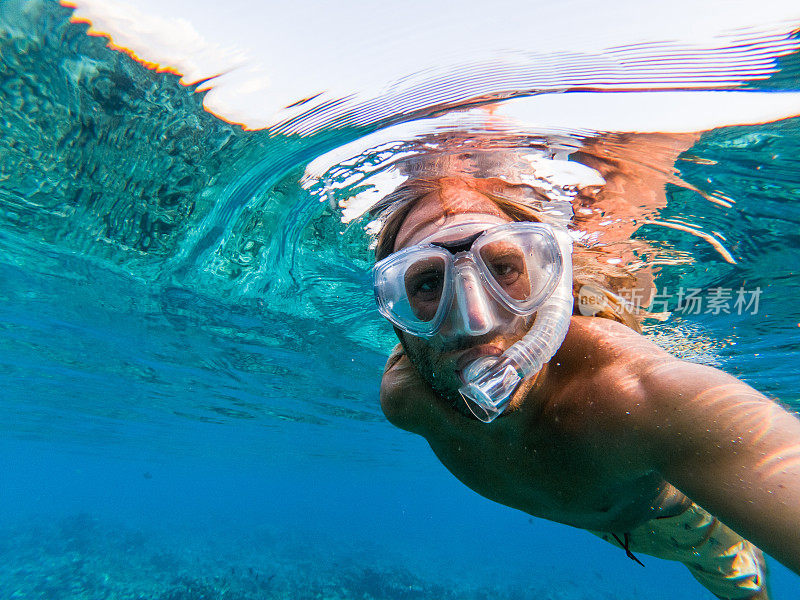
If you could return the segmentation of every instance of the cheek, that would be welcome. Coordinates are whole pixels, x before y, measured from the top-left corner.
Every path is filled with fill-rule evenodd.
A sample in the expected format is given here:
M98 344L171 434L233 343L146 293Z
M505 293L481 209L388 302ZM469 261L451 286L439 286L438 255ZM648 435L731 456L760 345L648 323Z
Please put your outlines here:
M401 342L408 357L420 373L429 383L434 384L435 379L441 378L444 370L447 370L447 365L442 364L441 352L440 345L436 343L436 338L428 340L419 338L403 333L401 337Z
M399 330L398 335L402 345L409 358L414 362L423 357L427 358L435 352L431 344L431 340L426 340L413 336Z

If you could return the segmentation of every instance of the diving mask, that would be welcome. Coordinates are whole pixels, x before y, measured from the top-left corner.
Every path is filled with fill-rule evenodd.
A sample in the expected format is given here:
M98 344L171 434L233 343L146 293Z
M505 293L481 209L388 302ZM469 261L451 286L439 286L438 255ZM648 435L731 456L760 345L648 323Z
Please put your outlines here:
M470 363L461 374L463 384L459 391L471 412L481 421L491 422L505 410L513 394L525 378L537 372L551 359L565 338L573 308L572 283L572 239L567 230L540 223L522 222L503 224L486 230L486 224L464 224L441 230L421 243L393 254L373 266L373 280L376 299L380 313L399 328L414 336L429 338L437 334L447 321L452 332L473 335L484 335L501 324L503 311L521 316L536 314L534 323L522 339L512 345L500 356L485 356Z
M562 268L561 252L551 227L542 223L520 222L503 224L486 229L486 223L471 223L444 228L419 244L402 250L380 261L372 270L376 301L382 315L403 331L418 337L429 338L439 333L448 337L460 335L480 336L501 328L510 317L532 315L554 291L560 277Z

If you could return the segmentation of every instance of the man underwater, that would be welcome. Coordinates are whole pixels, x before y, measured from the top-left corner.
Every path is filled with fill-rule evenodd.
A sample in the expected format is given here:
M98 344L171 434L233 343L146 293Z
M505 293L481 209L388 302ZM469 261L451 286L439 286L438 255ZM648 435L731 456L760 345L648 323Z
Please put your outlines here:
M720 370L679 360L641 336L632 320L612 305L595 316L572 314L581 281L581 264L572 257L572 241L565 229L546 223L540 212L502 193L515 187L496 179L449 175L411 179L392 195L403 200L383 224L376 251L375 290L380 312L393 323L401 344L390 356L381 385L381 406L390 423L424 437L442 463L463 483L489 499L524 512L589 531L624 549L633 558L639 552L684 563L698 581L721 599L769 599L764 560L759 547L800 574L800 420L752 388Z

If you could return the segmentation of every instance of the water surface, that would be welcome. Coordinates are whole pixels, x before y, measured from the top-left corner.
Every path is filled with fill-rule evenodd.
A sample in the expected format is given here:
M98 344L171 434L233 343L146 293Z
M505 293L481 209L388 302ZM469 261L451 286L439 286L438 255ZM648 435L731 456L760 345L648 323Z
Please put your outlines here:
M375 313L367 276L370 260L369 215L355 209L354 196L378 198L420 154L505 148L558 159L579 153L599 156L663 179L664 196L622 206L611 201L583 223L598 232L597 247L649 266L661 289L761 289L758 312L690 314L672 297L668 321L651 323L646 333L681 357L717 365L798 412L797 385L800 244L798 218L800 121L795 117L758 125L720 127L696 136L672 166L655 158L676 136L644 137L574 128L545 129L487 117L485 91L467 71L452 79L444 93L422 77L411 82L431 92L423 99L406 89L409 105L389 96L382 105L330 105L269 130L246 131L203 110L203 96L171 75L150 70L69 22L70 10L51 2L8 2L0 6L1 83L0 112L0 372L3 390L0 596L11 598L450 598L707 598L682 568L644 557L645 570L590 535L494 505L464 488L440 466L422 440L391 428L377 405L377 384L394 335ZM781 59L745 88L779 94L798 89L797 58L788 39ZM526 73L525 85L502 70L492 72L510 96L526 97L547 72ZM792 598L797 578L774 562L776 598ZM640 88L657 87L634 70L621 72ZM578 70L558 86L591 87ZM547 192L575 199L578 189L566 185ZM702 86L717 86L709 70Z

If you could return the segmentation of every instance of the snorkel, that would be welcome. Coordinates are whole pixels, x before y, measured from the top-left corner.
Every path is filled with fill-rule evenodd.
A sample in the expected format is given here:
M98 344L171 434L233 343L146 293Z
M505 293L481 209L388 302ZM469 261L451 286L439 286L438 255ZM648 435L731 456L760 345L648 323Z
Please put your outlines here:
M563 342L567 332L573 310L572 275L572 239L565 227L553 227L561 255L561 275L553 294L537 311L533 325L526 335L499 356L484 356L470 363L462 373L463 386L458 389L468 407L475 417L488 424L499 416L507 407L513 394L525 378L537 373L553 356Z

